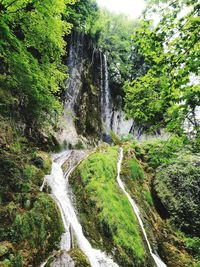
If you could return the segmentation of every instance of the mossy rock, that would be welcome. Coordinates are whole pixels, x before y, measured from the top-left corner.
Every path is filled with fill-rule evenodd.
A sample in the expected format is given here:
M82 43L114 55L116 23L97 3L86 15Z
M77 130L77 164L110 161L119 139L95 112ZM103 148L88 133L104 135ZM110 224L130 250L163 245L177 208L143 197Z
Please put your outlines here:
M2 149L2 147L7 148L9 148L10 144L12 144L13 140L13 131L11 125L5 120L0 116L0 145Z
M88 260L81 250L76 248L75 249L71 249L69 252L69 254L73 260L75 264L75 267L89 267L91 266Z
M172 244L164 241L162 245L164 250L168 253L166 254L165 255L166 261L168 265L168 266L173 267L195 267L195 262L193 258L188 255L185 251L186 250L182 250L182 251Z
M34 165L38 168L42 169L45 173L49 173L51 172L51 168L52 162L51 158L49 154L43 151L38 151L40 152L36 152L34 156L31 161L32 161Z

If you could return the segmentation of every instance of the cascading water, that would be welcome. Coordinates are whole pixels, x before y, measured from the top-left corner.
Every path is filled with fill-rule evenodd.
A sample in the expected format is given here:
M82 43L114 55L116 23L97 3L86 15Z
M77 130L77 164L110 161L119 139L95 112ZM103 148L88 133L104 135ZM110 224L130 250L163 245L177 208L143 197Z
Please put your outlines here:
M112 108L110 91L109 86L108 75L108 71L107 58L105 54L101 53L100 52L101 66L101 116L102 126L103 139L107 140L110 133L111 127L111 114Z
M124 149L120 148L119 154L118 167L117 165L118 170L117 181L120 187L127 197L130 203L137 218L143 234L145 239L150 253L155 262L157 267L167 267L165 263L156 255L153 252L149 241L143 224L142 220L140 216L140 212L138 207L134 200L133 200L129 194L126 190L124 185L120 177L122 160L123 160L123 150Z
M70 193L68 183L68 179L70 175L78 164L85 156L85 152L81 151L67 151L62 153L54 155L53 160L52 170L51 174L46 176L45 179L48 184L51 188L52 192L52 196L58 206L60 210L65 230L61 240L61 249L70 250L71 246L70 227L71 227L75 236L77 243L79 247L84 253L87 257L92 267L119 267L116 263L104 253L97 249L93 249L91 245L84 235L82 229L82 227L79 222L75 211L70 198ZM65 174L63 173L62 166L67 160L70 164Z

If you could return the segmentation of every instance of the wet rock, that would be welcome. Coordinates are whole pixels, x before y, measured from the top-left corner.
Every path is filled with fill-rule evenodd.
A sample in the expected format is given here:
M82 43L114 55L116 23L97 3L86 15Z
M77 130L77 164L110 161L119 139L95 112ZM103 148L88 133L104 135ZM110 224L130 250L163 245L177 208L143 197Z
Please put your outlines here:
M53 267L61 267L59 266L66 267L75 267L75 264L73 260L66 251L62 251L59 255L57 255L55 260L48 266Z

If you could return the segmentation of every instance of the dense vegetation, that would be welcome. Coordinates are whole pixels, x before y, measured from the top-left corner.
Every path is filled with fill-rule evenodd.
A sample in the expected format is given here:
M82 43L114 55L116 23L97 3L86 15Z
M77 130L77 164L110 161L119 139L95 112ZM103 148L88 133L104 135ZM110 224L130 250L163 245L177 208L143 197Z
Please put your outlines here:
M122 87L125 81L131 77L132 73L132 63L131 59L132 55L132 42L131 37L133 34L135 29L138 25L137 21L130 20L127 16L122 14L118 15L113 14L105 9L99 10L98 18L93 25L91 34L95 37L98 43L98 47L105 53L108 59L109 67L109 84L113 95L122 94L123 96Z
M167 141L158 140L145 142L140 144L137 142L132 142L124 146L124 159L122 165L122 171L121 176L125 183L130 194L136 201L140 209L147 233L152 245L163 259L167 266L177 267L188 266L199 266L199 248L198 250L199 240L198 235L195 231L199 221L198 217L199 211L198 199L196 196L200 190L199 183L197 176L199 176L199 156L183 149L184 146L175 146L175 137ZM136 169L133 173L132 163L140 159L140 165L145 171L140 179L135 177ZM156 174L155 173L155 168L158 168Z
M183 154L169 164L165 167L159 168L156 175L155 184L155 188L162 202L169 212L173 221L176 225L178 229L180 229L185 232L194 236L198 236L199 228L200 227L199 223L200 205L198 196L200 188L199 175L200 172L199 161L200 160L199 155Z
M43 181L44 175L51 171L51 157L41 149L52 149L55 143L47 137L51 135L50 131L43 132L47 125L53 126L57 117L61 110L58 91L62 88L66 73L66 68L62 63L62 56L65 52L65 45L64 36L69 33L71 26L67 21L67 4L71 4L75 1L27 1L23 0L17 1L1 0L0 5L0 148L0 266L38 266L53 249L57 248L63 228L59 212L54 202L48 195L39 193L39 189Z
M1 109L7 116L11 111L13 115L17 115L22 122L26 124L26 132L35 131L39 128L43 128L48 121L53 122L58 114L60 108L60 104L56 95L61 87L66 76L66 69L62 63L61 57L65 52L64 34L68 34L71 26L63 18L66 13L66 4L74 1L26 1L24 0L20 1L2 0L0 6L0 13L1 17L0 24L0 60L1 64L0 79L1 105Z

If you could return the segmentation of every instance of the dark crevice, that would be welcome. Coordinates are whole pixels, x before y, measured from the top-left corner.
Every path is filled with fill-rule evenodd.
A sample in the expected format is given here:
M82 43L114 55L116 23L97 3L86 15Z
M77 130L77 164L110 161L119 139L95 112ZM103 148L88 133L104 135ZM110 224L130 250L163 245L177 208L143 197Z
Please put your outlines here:
M151 190L154 206L156 210L162 219L168 219L170 218L170 214L169 213L163 204L161 200L157 194L156 190L153 187L152 185Z

